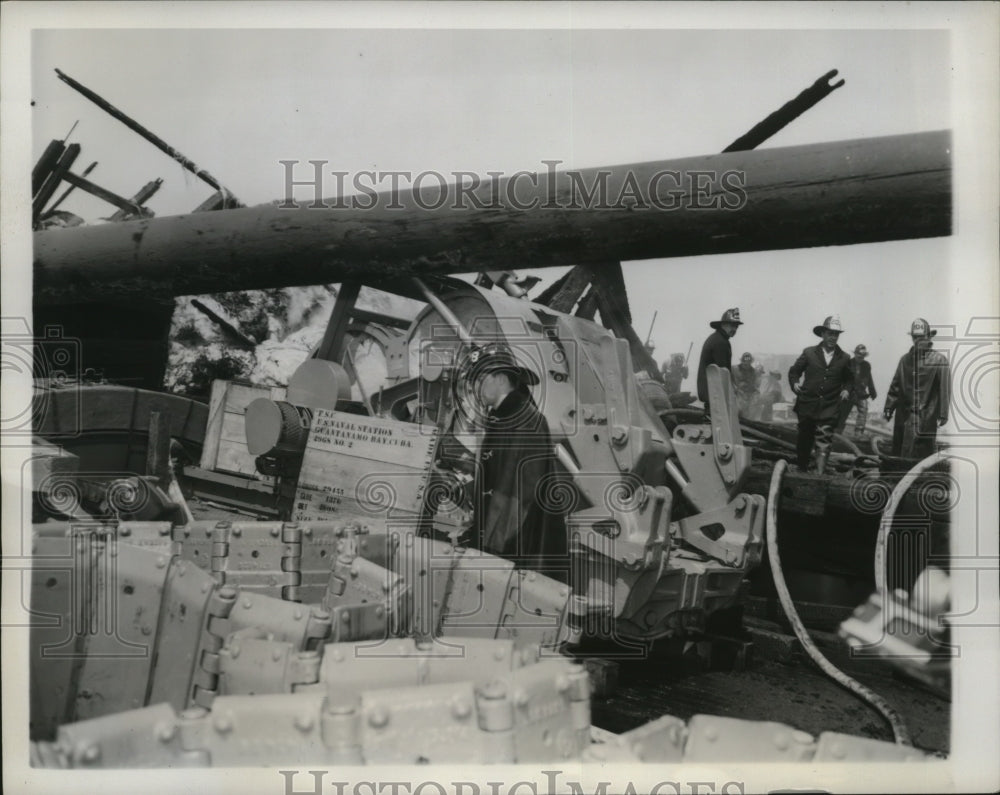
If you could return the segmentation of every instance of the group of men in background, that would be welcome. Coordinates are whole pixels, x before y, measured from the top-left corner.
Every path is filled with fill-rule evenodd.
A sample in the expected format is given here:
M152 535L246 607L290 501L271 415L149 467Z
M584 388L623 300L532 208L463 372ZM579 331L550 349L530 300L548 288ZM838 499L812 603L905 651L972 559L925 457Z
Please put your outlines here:
M863 438L868 416L868 401L878 398L865 344L855 346L852 357L838 346L843 329L838 315L831 315L812 330L821 343L805 348L788 371L788 382L796 398L793 410L798 417L797 466L804 472L814 463L817 473L825 472L835 434L843 433L852 408L857 412L854 435ZM932 349L932 338L938 333L921 317L912 322L910 332L913 346L899 361L887 395L883 415L887 421L894 417L892 455L908 458L922 458L935 452L937 428L947 421L950 398L950 376L947 358ZM709 411L707 368L712 363L731 372L741 416L769 421L773 404L781 399L780 372L772 370L765 381L763 367L755 366L752 354L744 352L739 365L733 369L731 340L742 324L738 308L726 309L720 320L710 322L713 331L703 343L697 375L697 395Z

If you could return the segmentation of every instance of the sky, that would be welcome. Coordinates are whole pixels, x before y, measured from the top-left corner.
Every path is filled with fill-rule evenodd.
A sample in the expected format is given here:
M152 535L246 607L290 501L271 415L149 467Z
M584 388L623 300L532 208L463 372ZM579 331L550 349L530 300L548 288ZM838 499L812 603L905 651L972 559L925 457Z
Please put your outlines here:
M57 67L106 98L206 169L248 205L269 201L284 195L283 159L328 159L331 170L541 171L544 159L559 159L572 169L715 153L830 69L838 69L844 85L764 144L765 148L952 128L952 46L947 30L293 30L37 30L32 41L33 155L79 122L70 139L84 145L77 171L96 159L93 181L126 196L157 176L166 183L148 205L160 216L190 211L212 191L56 78ZM866 343L879 388L886 388L895 362L907 347L910 320L921 315L935 324L963 324L948 302L975 301L983 286L959 284L951 258L952 240L944 239L644 261L624 265L635 328L644 338L657 312L652 338L658 359L700 343L726 307L740 307L745 324L734 341L734 353L791 353L817 341L810 330L830 314L841 315L844 348ZM61 207L94 222L114 209L78 191ZM538 273L548 281L563 271L552 269Z

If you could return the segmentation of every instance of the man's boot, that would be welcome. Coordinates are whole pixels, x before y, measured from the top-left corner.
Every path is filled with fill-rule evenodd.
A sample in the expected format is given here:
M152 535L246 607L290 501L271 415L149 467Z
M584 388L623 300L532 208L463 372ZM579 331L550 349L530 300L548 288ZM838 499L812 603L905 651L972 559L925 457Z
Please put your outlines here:
M830 454L830 449L829 447L823 450L817 450L815 453L816 473L820 475L824 474L826 469Z

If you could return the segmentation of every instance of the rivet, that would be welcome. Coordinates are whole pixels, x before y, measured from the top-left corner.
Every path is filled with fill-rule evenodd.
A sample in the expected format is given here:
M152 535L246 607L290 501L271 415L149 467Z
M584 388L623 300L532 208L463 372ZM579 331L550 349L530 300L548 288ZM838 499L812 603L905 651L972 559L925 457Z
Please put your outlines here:
M300 608L296 608L293 613L293 618L296 622L302 620L303 616L303 612Z
M123 536L127 536L131 535L131 528L126 525L122 525L119 529L119 533Z
M167 563L167 559L163 556L160 556L157 558L156 565L157 568L162 568L166 567Z
M308 732L313 728L314 722L313 716L308 713L303 713L296 716L294 723L296 728L303 732Z
M156 733L158 740L165 743L171 741L176 736L177 728L175 724L169 723L162 723L157 726Z
M211 586L211 584L207 582L203 582L201 586L201 593L206 593L210 590Z
M344 654L339 649L335 649L333 653L333 659L337 662L344 662Z
M186 527L185 527L183 531L183 535L186 537L190 537L191 533L190 529Z
M773 740L775 746L780 750L786 750L789 746L789 737L783 732L779 732L774 735Z
M506 654L506 648L500 647L494 650L494 658L499 661L505 658Z
M846 757L846 752L843 746L838 743L832 745L830 751L832 756L836 758L841 759Z
M276 538L279 534L279 528L275 527L272 527L270 531L270 535Z
M178 576L184 576L186 572L186 568L183 562L178 562L176 566L176 571Z
M381 606L377 606L375 612L375 613L377 617L381 617L383 616L385 611L383 607Z
M567 691L570 686L570 682L568 678L565 674L559 674L556 679L555 684L557 692L563 693Z
M253 603L251 599L249 598L245 598L242 603L243 608L247 609L251 608Z
M389 715L387 711L384 707L378 706L377 705L369 715L369 724L375 728L381 728L387 725L389 721Z
M219 716L215 718L213 725L217 732L222 733L229 733L232 729L232 722L228 716Z
M537 578L535 572L531 571L529 571L527 575L527 578L529 582L534 582Z
M282 652L280 648L274 648L271 655L272 656L272 660L276 661L280 660L282 656Z
M526 706L529 701L529 697L527 693L524 689L520 688L515 691L514 696L514 700L518 707L522 707Z
M96 744L93 744L88 746L83 750L82 757L85 762L95 762L100 758L101 754L100 746Z
M349 573L352 578L357 578L359 574L359 570L358 570L357 566L353 565L349 568Z
M715 742L718 738L718 733L716 729L712 727L707 727L704 731L704 736L707 741L711 742Z
M340 615L340 619L342 623L346 624L350 623L351 614L347 611L343 611Z
M461 720L467 718L471 713L471 705L466 698L461 698L454 701L452 705L452 713L454 717Z
M151 635L152 631L152 630L148 625L144 625L141 627L141 631L142 635L147 636Z
M238 658L241 652L241 648L239 644L233 644L230 649L230 656L233 658Z
M238 526L232 528L232 532L233 536L239 537L242 536L242 528Z

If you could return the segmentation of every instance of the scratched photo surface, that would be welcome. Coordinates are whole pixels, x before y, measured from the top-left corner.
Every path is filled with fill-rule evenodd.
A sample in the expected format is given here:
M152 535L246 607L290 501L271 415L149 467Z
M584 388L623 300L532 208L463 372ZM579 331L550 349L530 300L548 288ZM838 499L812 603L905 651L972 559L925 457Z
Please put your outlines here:
M9 791L44 792L58 787L296 793L487 793L849 791L992 791L1000 780L996 759L998 380L997 171L997 7L917 8L734 6L732 13L596 4L545 9L396 6L398 20L375 6L241 4L174 11L133 4L60 7L60 24L16 6L4 29L3 342L4 766Z

